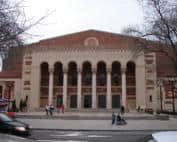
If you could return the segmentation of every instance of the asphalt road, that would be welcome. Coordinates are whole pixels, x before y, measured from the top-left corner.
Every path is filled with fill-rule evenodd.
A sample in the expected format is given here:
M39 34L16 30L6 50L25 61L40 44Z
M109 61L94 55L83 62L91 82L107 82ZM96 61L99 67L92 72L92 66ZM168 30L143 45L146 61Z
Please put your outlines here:
M32 135L28 138L36 140L38 142L144 142L143 139L146 138L154 132L155 131L125 131L121 132L111 131L58 131L40 130L33 130Z

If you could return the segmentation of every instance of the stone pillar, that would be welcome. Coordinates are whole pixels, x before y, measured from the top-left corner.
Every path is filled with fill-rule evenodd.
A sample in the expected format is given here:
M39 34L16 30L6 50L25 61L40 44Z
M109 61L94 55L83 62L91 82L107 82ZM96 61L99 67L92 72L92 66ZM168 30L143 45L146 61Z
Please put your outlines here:
M106 96L107 102L107 109L111 109L112 107L111 103L112 104L111 90L111 69L108 69L107 72L107 98Z
M53 68L50 68L49 71L49 93L48 100L48 104L51 105L53 104Z
M126 68L122 68L122 104L126 109Z
M40 87L41 76L40 71L40 66L32 66L31 75L31 95L29 95L29 109L32 110L36 109L40 107L40 93L41 95L40 89L41 85ZM23 91L26 91L22 89L22 96L25 92Z
M63 104L66 109L67 107L67 69L64 69L63 72Z
M82 90L81 92L82 88L82 84L81 73L81 69L78 69L78 73L77 82L77 108L80 109L81 109L81 96Z
M96 101L97 103L96 96L96 69L93 69L92 72L92 109L96 109L97 108L97 104Z
M139 106L145 108L146 106L146 99L150 99L145 97L147 97L146 94L146 81L145 70L145 66L140 64L139 66L137 63L136 68L136 108ZM144 59L141 60L144 61ZM154 95L156 94L151 94ZM141 78L141 82L140 80ZM152 93L151 91L150 93Z

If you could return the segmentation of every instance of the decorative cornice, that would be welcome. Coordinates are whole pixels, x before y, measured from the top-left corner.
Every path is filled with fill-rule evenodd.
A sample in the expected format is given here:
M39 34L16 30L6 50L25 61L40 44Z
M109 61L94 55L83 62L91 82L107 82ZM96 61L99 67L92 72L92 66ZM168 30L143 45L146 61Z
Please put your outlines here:
M68 45L58 46L52 46L48 45L50 46L45 45L47 46L43 46L37 45L39 46L30 47L26 47L25 49L25 53L37 52L54 51L68 51L69 49L70 53L72 51L81 51L85 50L83 51L87 50L85 51L90 50L88 51L92 50L90 51L104 50L102 49L106 50L110 50L110 51L114 50L122 52L131 51L132 51L134 48L136 52L136 48L134 47L123 47L115 45L99 45L95 47L91 46L87 45L89 46L79 45L70 45L66 46Z

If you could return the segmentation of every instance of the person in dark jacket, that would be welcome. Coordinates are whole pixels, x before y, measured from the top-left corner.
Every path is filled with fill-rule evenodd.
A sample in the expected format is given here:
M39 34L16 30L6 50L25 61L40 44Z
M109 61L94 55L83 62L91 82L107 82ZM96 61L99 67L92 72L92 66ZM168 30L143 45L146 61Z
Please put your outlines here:
M122 116L125 112L125 107L122 105L120 109L121 114Z
M48 104L45 106L46 115L48 115L50 108Z
M112 125L115 123L116 117L115 113L113 111L112 116Z
M50 107L49 111L51 116L53 116L54 107L55 106L51 105L50 105L49 109Z
M127 123L124 118L123 119L119 113L117 116L117 120L116 125L123 125L127 124Z
M118 113L116 118L117 122L116 120L116 125L120 125L121 123L121 119L122 119L119 113Z

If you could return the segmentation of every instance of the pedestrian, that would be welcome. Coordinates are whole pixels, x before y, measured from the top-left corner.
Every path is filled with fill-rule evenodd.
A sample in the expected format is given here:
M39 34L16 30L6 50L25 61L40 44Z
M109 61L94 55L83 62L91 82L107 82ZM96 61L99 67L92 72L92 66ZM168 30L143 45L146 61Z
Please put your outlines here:
M120 111L122 116L125 112L125 109L123 105L122 104Z
M127 123L123 117L121 117L121 116L118 112L116 125L123 125L127 124Z
M49 108L50 116L54 116L53 115L54 106L52 105L51 104Z
M57 106L57 112L60 113L60 109L61 107L59 103Z
M140 106L138 106L137 110L139 113L141 109Z
M115 124L116 116L114 112L112 114L112 125L114 125Z
M120 125L121 123L121 117L119 113L118 112L116 119L116 125Z
M46 115L50 114L49 113L49 108L50 110L48 103L45 107Z
M63 114L64 112L64 104L61 104L61 108Z

